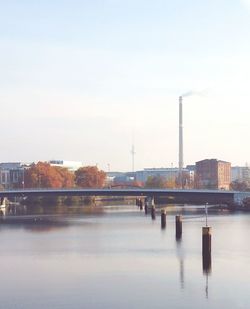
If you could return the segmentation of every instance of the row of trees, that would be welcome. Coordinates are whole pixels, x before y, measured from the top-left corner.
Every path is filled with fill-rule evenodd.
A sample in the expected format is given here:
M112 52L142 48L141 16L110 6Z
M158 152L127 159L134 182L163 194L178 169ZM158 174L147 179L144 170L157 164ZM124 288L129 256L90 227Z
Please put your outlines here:
M194 188L194 182L192 181L187 173L183 173L182 178L181 180L180 177L173 177L169 179L167 179L163 177L158 175L156 176L149 176L146 182L145 183L145 187L148 188L167 188L171 189L178 188Z
M167 179L167 181L164 177L158 176L149 176L145 184L145 187L150 188L168 188L170 189L179 188L183 187L188 189L199 188L201 187L200 184L199 180L197 176L195 176L193 181L190 181L189 175L188 174L184 174L182 178L182 187L181 184L181 180L177 177L178 178ZM230 185L230 190L241 191L250 191L250 181L245 181L235 180L237 181L233 181Z
M98 188L103 187L105 183L106 175L104 171L100 170L95 166L88 166L80 168L74 173L65 168L60 167L52 166L48 163L44 162L38 162L37 164L33 164L29 169L25 170L24 181L25 187L30 188L69 188L73 187Z
M96 188L100 188L105 185L106 173L95 166L88 166L80 168L76 171L74 173L65 168L53 166L45 162L38 162L37 164L33 164L29 169L25 170L24 179L25 188L68 188L75 187ZM178 188L182 187L187 188L191 188L198 187L198 180L195 178L193 182L190 181L189 175L184 173L182 179L182 186L180 178L172 178L167 180L163 177L159 176L150 176L147 180L145 184L137 182L131 183L131 186L137 186L149 188ZM235 181L231 183L231 189L239 191L250 191L250 183L245 181Z

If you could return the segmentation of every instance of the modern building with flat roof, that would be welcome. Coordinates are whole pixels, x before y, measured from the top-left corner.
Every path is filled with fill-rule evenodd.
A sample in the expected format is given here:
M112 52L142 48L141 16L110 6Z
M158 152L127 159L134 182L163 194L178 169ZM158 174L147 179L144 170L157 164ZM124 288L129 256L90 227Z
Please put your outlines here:
M83 167L83 163L79 161L74 161L58 160L51 160L47 162L52 166L54 166L61 167L69 169L68 170L73 172L82 167Z

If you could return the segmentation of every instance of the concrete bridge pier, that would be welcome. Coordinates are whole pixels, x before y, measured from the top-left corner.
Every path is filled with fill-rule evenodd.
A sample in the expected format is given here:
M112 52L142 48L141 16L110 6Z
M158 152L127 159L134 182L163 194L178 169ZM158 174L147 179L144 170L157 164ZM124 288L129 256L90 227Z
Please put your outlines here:
M145 203L146 201L148 205L151 209L152 206L155 206L154 197L152 196L148 196L145 198Z
M0 206L5 206L6 204L6 198L5 197L1 197L0 202Z
M156 216L156 212L155 207L154 198L153 196L149 196L147 197L146 198L146 199L148 206L151 210L151 216L152 220L155 220Z

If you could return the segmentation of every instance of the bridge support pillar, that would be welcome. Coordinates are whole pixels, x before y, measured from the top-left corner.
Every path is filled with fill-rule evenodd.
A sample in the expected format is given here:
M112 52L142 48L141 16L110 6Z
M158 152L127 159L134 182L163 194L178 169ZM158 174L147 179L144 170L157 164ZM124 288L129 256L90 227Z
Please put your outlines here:
M175 218L176 234L176 239L180 239L182 235L182 217L181 215L177 215Z
M164 229L166 228L166 211L167 210L163 209L161 211L161 228Z
M154 197L148 196L145 198L145 200L147 203L149 207L151 207L155 205L154 201Z
M141 199L139 199L139 204L140 210L143 210L143 203Z
M138 206L139 206L139 199L137 197L135 200L135 205Z
M0 205L4 206L6 202L6 198L5 197L1 197L0 201Z

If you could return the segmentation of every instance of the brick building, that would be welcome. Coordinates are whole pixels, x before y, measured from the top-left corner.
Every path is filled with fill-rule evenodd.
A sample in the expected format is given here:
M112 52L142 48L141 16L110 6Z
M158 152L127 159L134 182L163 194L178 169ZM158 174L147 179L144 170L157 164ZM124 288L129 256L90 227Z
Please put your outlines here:
M200 189L202 188L207 189L220 189L229 190L230 186L231 178L231 163L215 159L207 159L200 161L196 162L196 187Z

